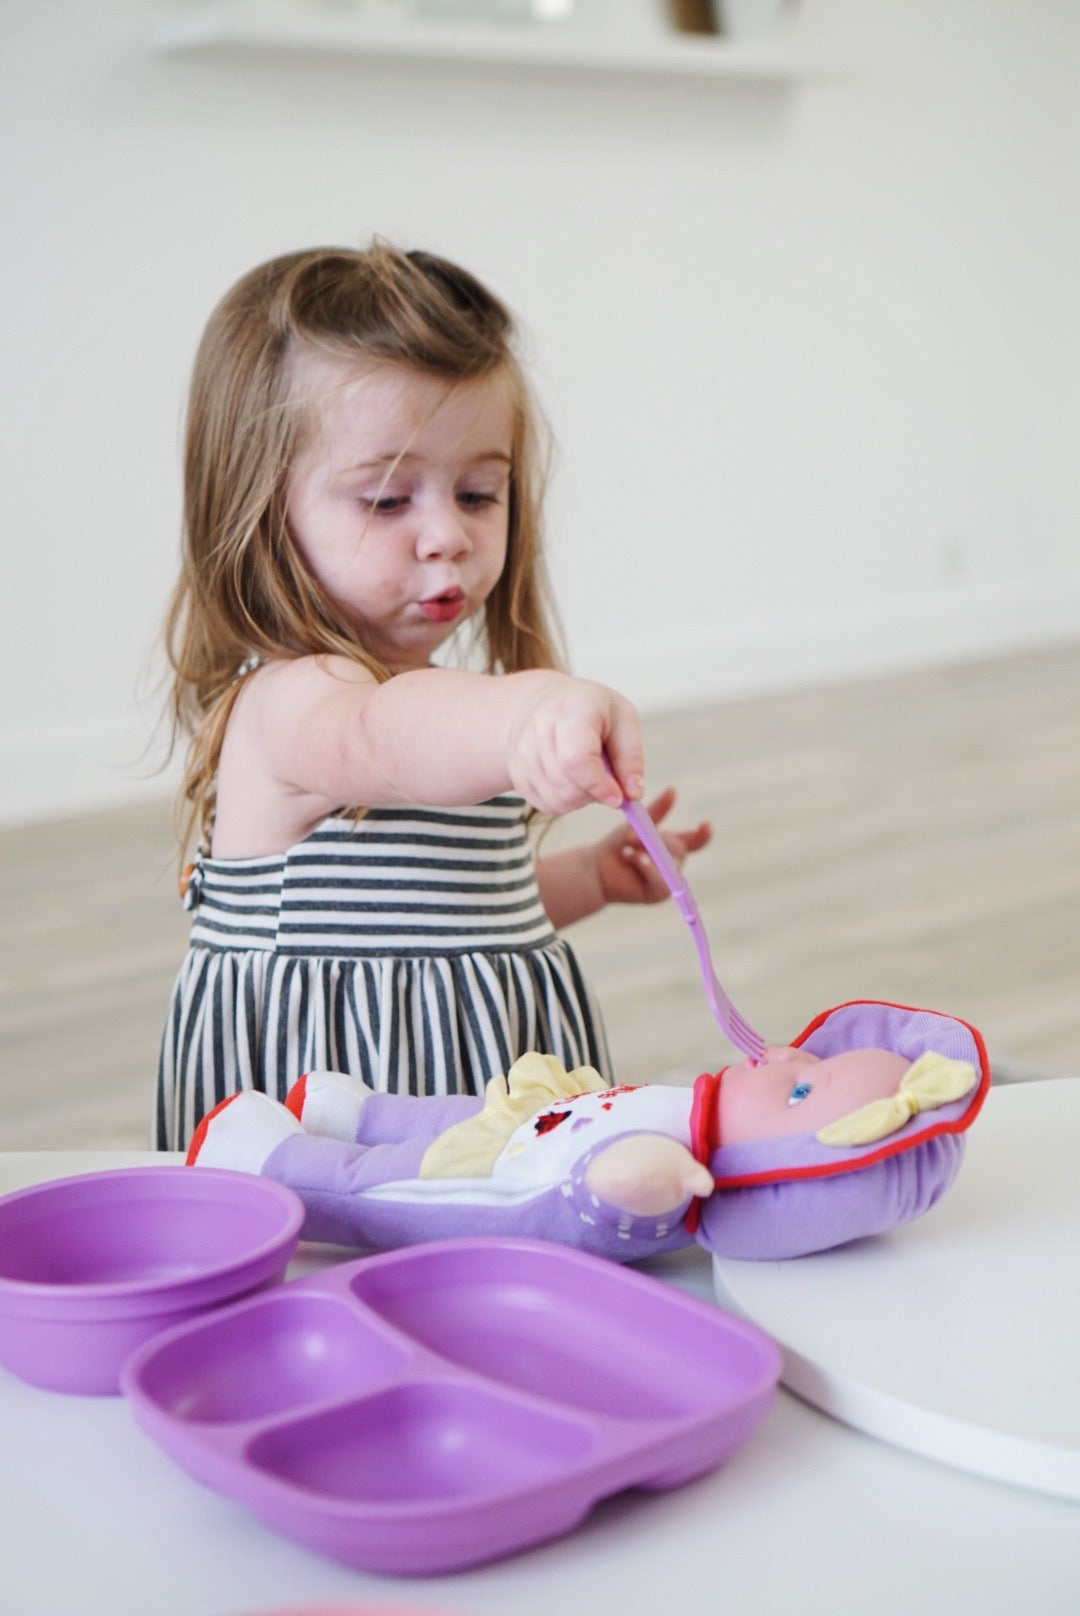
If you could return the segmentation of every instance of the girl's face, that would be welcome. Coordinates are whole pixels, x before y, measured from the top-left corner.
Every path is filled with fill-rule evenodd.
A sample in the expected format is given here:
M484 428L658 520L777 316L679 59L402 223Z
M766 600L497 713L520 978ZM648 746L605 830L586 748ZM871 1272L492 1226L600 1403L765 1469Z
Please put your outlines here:
M457 627L481 607L500 576L506 560L512 437L510 380L500 375L454 384L390 363L370 367L305 352L295 359L294 390L316 410L317 430L290 470L286 495L289 529L312 574L357 625L366 647L395 672L424 667Z

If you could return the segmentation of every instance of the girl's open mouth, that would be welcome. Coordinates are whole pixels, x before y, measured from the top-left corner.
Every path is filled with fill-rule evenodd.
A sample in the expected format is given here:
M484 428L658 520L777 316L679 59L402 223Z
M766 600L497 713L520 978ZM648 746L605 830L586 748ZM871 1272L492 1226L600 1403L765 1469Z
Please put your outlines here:
M419 602L419 609L427 620L438 623L451 621L460 614L465 604L466 597L461 589L453 588Z

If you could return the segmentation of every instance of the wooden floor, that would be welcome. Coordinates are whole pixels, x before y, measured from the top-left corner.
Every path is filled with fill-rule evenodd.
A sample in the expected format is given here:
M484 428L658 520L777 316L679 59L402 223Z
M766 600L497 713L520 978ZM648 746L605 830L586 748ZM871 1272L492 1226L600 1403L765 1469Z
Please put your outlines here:
M828 689L737 702L647 722L650 786L678 783L686 819L711 818L715 841L688 867L722 980L739 1007L773 1041L789 1040L817 1012L850 997L874 997L948 1010L984 1031L998 1081L1080 1071L1080 644L1036 654ZM185 944L186 920L176 897L170 807L165 803L0 832L0 1149L147 1144L158 1038L171 983ZM691 939L672 905L657 909L607 911L572 933L606 1011L619 1076L627 1082L717 1067L729 1057L702 1000ZM594 809L551 831L552 845L612 827L611 813Z

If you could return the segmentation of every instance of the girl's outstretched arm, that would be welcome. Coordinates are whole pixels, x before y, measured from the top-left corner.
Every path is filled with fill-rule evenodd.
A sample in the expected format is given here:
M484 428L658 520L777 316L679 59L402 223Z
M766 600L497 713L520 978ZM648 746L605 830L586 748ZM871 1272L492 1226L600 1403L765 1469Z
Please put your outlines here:
M221 754L214 840L215 857L251 856L284 850L333 810L345 805L377 806L414 803L448 807L483 801L508 789L517 790L542 812L560 814L594 801L617 805L623 795L640 797L644 763L638 716L629 701L608 687L545 669L497 677L436 668L404 672L381 684L345 657L309 657L271 663L251 675L231 714ZM606 772L600 755L606 749L619 783Z

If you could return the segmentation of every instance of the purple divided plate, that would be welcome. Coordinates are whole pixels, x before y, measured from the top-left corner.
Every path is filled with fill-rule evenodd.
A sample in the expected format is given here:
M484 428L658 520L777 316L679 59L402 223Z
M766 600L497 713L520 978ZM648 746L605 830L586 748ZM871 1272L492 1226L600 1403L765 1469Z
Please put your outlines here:
M745 1440L770 1407L781 1368L779 1349L762 1331L645 1274L560 1246L527 1240L477 1239L440 1242L359 1259L293 1282L160 1336L129 1361L121 1381L139 1424L168 1454L199 1480L248 1506L271 1527L347 1564L376 1572L421 1575L459 1570L561 1535L579 1523L598 1500L628 1487L669 1488L716 1467Z
M0 1365L31 1383L50 1390L99 1394L119 1393L119 1373L128 1355L163 1330L282 1278L298 1242L305 1209L295 1193L266 1179L228 1171L168 1165L79 1175L34 1186L0 1198Z

